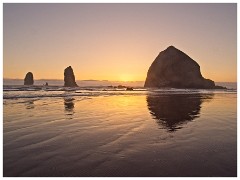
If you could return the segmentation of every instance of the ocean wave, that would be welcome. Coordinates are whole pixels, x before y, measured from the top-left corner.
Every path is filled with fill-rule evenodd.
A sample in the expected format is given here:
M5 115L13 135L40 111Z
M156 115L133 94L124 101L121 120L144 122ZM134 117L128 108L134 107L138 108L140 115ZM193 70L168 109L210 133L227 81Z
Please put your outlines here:
M199 89L185 89L165 88L161 89L151 88L146 89L142 88L135 88L131 91L127 91L126 88L119 89L117 88L95 87L73 87L75 88L67 87L56 86L54 87L50 87L30 86L32 87L22 86L17 87L15 86L5 86L3 89L3 99L8 99L31 98L46 98L69 97L75 97L96 96L100 96L123 95L139 95L154 94L152 95L161 94L197 94L202 93L200 94L217 93L235 93L238 91L235 89L223 89L219 90Z

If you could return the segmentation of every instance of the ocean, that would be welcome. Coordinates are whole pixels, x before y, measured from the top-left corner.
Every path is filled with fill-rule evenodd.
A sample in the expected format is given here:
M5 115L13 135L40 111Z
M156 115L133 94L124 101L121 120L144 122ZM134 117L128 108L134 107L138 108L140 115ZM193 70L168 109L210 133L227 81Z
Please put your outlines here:
M117 81L99 80L76 80L76 83L81 87L93 87L112 86L116 86L120 85L136 87L143 87L144 85L144 81ZM50 86L62 86L64 85L64 81L63 80L49 79L38 79L40 80L35 80L34 83L35 85L40 86L46 84L47 81L49 85ZM18 85L20 86L24 84L24 80L22 79L3 79L3 85L7 85L9 86L13 85ZM217 85L226 87L232 89L237 89L237 83L235 82L215 82L216 84Z
M36 86L24 86L14 80L4 80L3 91L3 176L8 177L237 177L237 83L215 83L219 85L225 86L229 89L216 90L192 89L144 89L142 82L127 83L104 81L83 81L77 82L81 87L71 88L62 87L63 82L59 80L54 83L48 80L49 86L42 86L46 81L35 81ZM113 88L118 84L134 86L133 91L128 91L124 88Z

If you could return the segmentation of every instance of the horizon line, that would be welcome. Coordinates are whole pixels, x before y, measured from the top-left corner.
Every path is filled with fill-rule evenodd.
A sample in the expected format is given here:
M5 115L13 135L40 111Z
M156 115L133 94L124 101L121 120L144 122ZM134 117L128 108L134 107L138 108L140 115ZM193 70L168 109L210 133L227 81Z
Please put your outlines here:
M106 81L113 82L111 81L120 82L144 82L145 80L128 81L114 80L99 80L89 79L79 80L80 79L74 81ZM64 81L64 79L34 79L34 81L37 80L51 80L60 81ZM15 78L3 78L3 80L23 80L25 79ZM237 83L237 81L215 81L213 82L217 82L226 83L224 82L231 83Z

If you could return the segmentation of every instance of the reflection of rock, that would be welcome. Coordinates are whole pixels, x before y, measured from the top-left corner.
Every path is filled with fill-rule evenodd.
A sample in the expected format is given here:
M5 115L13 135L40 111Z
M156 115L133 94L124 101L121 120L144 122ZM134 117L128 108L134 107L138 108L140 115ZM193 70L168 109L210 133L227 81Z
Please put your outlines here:
M26 107L26 109L34 109L34 101L36 100L30 100L25 103Z
M33 76L32 72L28 72L25 77L24 80L24 85L33 85L34 83Z
M74 104L73 100L75 99L71 98L65 98L64 101L65 110L68 111L72 111L74 108Z
M148 71L147 76L144 87L156 87L161 88L161 87L184 88L198 88L206 89L223 88L219 86L216 88L214 81L210 80L211 79L206 79L202 76L200 71L200 67L197 62L196 62L183 52L179 50L172 46L170 46L159 54L151 65Z
M67 87L76 87L78 86L75 81L75 78L72 67L70 66L68 67L64 70L64 86Z
M185 123L194 119L200 116L200 111L202 102L207 100L208 99L212 99L213 94L204 95L198 94L161 94L159 95L148 95L146 101L147 99L147 102L148 108L150 112L154 119L156 119L158 124L163 127L167 129L169 131L174 131L181 128L181 124Z

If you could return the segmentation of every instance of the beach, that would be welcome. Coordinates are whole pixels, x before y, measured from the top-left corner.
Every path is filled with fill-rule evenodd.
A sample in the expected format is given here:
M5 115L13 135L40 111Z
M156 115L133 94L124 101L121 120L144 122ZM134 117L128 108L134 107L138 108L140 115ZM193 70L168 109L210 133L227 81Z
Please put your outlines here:
M30 176L39 177L87 177L181 177L237 177L237 90L203 90L157 89L153 90L137 89L133 91L86 88L64 89L57 87L41 90L32 88L27 90L19 87L5 87L3 103L3 176L8 177L26 177Z

